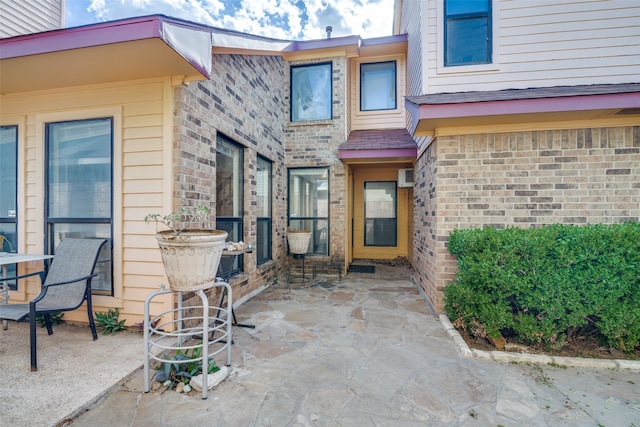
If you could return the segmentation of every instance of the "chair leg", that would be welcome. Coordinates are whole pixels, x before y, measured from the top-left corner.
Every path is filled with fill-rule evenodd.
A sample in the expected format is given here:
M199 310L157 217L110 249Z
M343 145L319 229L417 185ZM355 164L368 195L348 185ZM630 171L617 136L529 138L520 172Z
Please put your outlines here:
M86 295L87 307L88 318L94 341L98 339L92 308L91 291L91 279L89 279L87 285Z
M45 314L43 315L45 322L45 324L47 328L48 335L52 335L53 334L51 317L50 314Z
M36 310L34 302L30 302L30 315L29 319L30 325L30 342L31 364L31 371L33 372L37 371L37 353L36 330Z

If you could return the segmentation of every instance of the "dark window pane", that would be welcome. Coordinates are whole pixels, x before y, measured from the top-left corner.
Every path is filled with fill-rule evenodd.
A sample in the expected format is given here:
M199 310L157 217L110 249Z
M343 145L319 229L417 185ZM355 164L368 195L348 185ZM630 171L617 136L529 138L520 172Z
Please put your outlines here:
M82 121L48 124L48 162L48 176L49 216L55 218L109 218L111 214L111 119L98 119Z
M465 14L484 12L489 12L489 0L446 0L446 12L447 16Z
M489 62L489 47L487 43L489 36L489 30L486 18L471 18L467 19L450 20L447 29L447 38L448 46L446 63L450 65L459 64L472 64L485 63Z
M446 0L444 21L445 27L445 42L444 65L449 66L491 63L492 59L491 9L490 0Z
M243 212L243 147L233 143L226 138L219 135L217 139L216 166L216 216L229 218L233 217L237 218L242 216Z
M262 264L270 260L271 260L271 219L261 218L257 218L257 249L256 247L257 254L257 261L258 265Z
M17 167L17 126L4 126L0 128L0 218L8 221L15 222L16 215Z
M113 295L112 266L112 153L113 135L111 118L94 119L46 124L47 180L46 186L47 192L47 237L49 252L53 254L61 240L71 237L84 238L106 238L109 243L102 248L96 267L97 277L91 281L93 293Z
M397 243L397 195L396 182L365 182L365 192L364 196L365 206L365 246L390 246L395 247Z
M312 232L312 239L310 243L308 253L324 255L328 255L329 247L328 236L329 224L328 217L329 195L329 168L301 168L289 170L289 228L295 230L306 230Z
M271 179L272 163L263 158L259 157L257 159L256 184L257 229L256 241L257 249L257 264L259 265L270 260L272 255L271 250Z
M361 100L360 111L396 109L396 62L392 61L379 63L361 64L360 88Z
M331 64L320 64L291 67L291 121L295 122L299 121L328 120L332 118L332 84L331 75L332 71Z

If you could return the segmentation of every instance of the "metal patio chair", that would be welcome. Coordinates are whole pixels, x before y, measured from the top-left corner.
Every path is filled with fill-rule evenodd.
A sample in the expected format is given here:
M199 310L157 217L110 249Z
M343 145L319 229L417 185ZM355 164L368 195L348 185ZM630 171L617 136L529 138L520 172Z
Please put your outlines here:
M17 322L29 319L30 329L31 371L37 371L36 324L37 315L43 315L49 336L53 333L50 314L58 312L71 311L80 307L86 299L89 322L94 341L98 339L93 315L91 299L91 279L95 277L94 270L100 250L105 243L106 239L86 239L69 238L62 240L55 252L55 256L43 282L41 293L34 299L27 304L11 304L0 306L0 319L13 320Z

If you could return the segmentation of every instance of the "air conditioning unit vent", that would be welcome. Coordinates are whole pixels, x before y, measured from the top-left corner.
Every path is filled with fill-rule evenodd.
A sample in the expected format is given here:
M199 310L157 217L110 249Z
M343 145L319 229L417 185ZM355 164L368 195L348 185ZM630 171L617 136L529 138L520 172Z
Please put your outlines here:
M399 169L398 172L398 177L397 181L398 183L398 187L413 187L414 183L414 169Z

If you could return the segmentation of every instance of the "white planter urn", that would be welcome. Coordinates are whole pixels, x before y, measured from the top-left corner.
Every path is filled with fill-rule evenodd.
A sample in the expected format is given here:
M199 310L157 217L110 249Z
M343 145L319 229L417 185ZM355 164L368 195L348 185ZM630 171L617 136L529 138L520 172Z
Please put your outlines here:
M289 247L289 251L293 254L299 255L307 253L309 245L311 238L311 232L304 230L299 230L295 231L288 232L287 236Z
M184 230L177 234L170 230L157 232L156 237L159 246L170 288L174 291L191 291L206 288L216 281L216 276L221 256L227 236L227 232L220 230Z

